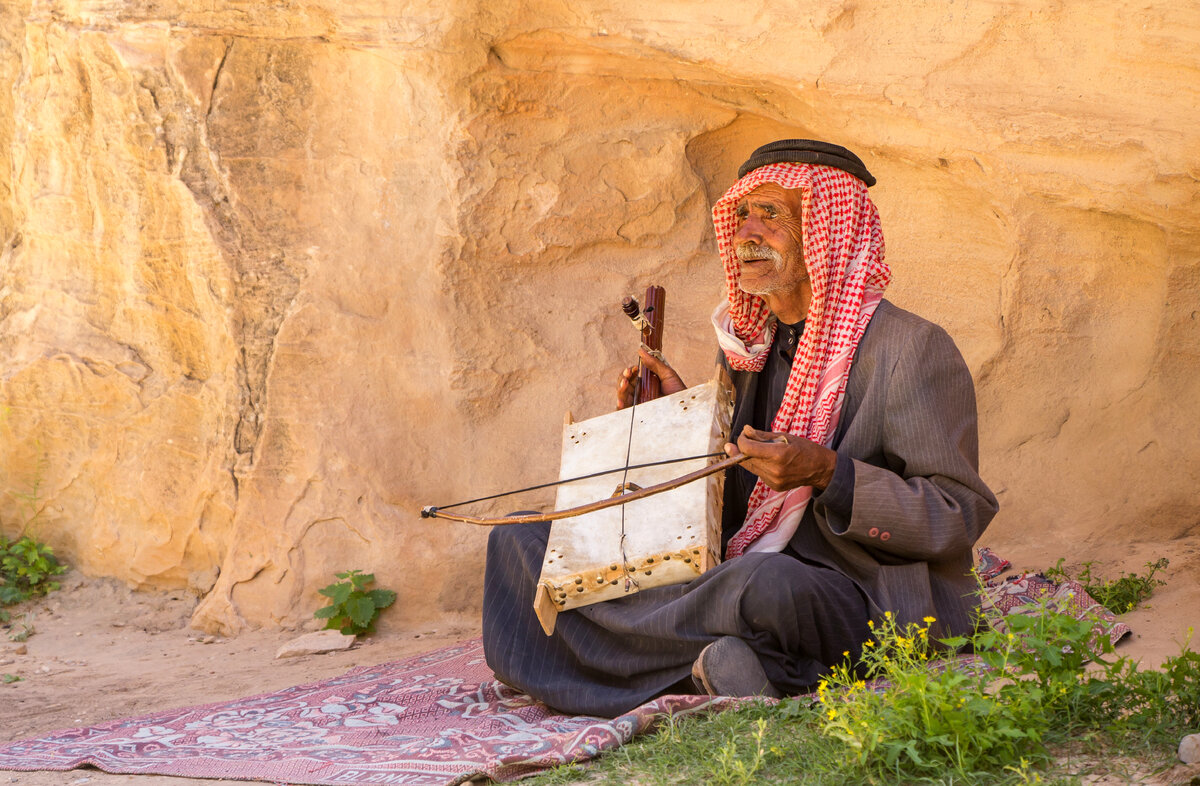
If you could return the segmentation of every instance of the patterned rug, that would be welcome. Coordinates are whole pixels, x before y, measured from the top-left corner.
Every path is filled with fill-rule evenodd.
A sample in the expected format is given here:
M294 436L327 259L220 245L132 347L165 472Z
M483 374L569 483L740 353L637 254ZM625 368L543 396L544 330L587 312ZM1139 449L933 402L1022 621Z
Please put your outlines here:
M0 746L0 770L68 770L89 764L107 772L271 781L299 784L454 784L479 776L508 781L567 762L586 760L621 745L654 726L659 719L720 708L733 700L701 696L664 696L613 720L555 715L544 705L495 681L484 663L481 641L477 639L400 662L357 668L340 677L234 701L188 708L65 731Z
M1106 635L1114 645L1132 631L1126 623L1117 621L1115 615L1092 598L1081 583L1071 578L1058 584L1040 573L1029 572L1016 574L1002 580L998 577L1010 567L1010 563L985 547L978 549L979 561L976 571L983 583L980 599L980 610L991 628L1003 632L1007 629L1005 618L1009 615L1033 613L1043 605L1065 615L1080 619L1090 617L1096 620L1095 631L1097 635Z
M0 771L67 770L90 765L107 772L253 780L315 785L378 784L453 784L476 778L512 780L565 763L588 760L647 731L664 718L735 707L737 700L699 696L666 696L647 703L616 719L556 715L544 705L494 680L484 661L480 640L474 640L399 662L362 667L336 678L234 701L182 709L52 733L43 737L0 745ZM993 626L1003 623L1003 617L1047 596L1067 614L1101 613L1100 630L1115 642L1130 630L1093 602L1078 584L1057 585L1036 573L998 579L1008 563L981 549L979 573L986 583L983 604Z

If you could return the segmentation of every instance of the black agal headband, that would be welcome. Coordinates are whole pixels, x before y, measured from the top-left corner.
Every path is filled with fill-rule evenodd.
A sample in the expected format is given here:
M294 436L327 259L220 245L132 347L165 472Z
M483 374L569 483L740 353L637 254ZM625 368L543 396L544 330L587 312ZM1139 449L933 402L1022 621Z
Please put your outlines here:
M814 140L801 139L778 140L757 148L746 162L739 167L738 174L739 180L749 172L760 167L777 163L794 163L824 165L836 168L847 172L862 180L868 187L875 185L876 181L859 158L852 152L842 146Z

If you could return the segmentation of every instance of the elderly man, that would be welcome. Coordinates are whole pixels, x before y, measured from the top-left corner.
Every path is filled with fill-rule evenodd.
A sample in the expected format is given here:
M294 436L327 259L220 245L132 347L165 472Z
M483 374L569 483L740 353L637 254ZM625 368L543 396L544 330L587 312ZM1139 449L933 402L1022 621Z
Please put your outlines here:
M866 191L875 181L858 157L843 147L809 140L783 140L759 148L739 170L739 179L717 203L712 212L729 295L712 316L719 345L736 387L732 453L750 457L726 476L723 524L725 561L688 584L658 588L560 614L553 636L543 635L531 606L550 526L544 523L495 528L488 543L483 624L486 659L499 678L564 711L613 716L665 691L680 691L690 682L710 695L779 695L806 690L847 653L855 659L870 634L868 621L890 610L902 623L933 617L939 636L970 631L974 606L970 549L996 512L997 502L978 475L976 407L971 376L953 342L942 329L881 299L890 278L878 214ZM643 352L643 365L660 376L665 394L685 388L675 370ZM628 368L618 384L618 405L628 405L636 371Z

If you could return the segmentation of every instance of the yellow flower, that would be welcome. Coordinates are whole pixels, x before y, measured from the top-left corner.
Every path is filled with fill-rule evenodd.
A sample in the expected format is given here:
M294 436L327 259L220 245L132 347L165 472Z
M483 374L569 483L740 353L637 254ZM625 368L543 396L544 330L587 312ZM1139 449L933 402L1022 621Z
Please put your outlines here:
M843 651L843 657L847 657L848 658L850 654L848 650L847 651Z
M853 683L853 687L856 689L865 689L865 682L861 680L858 680Z
M885 611L885 618L889 619L890 620L893 616L891 611Z
M931 624L935 622L937 618L930 616L924 616L923 621L927 624Z

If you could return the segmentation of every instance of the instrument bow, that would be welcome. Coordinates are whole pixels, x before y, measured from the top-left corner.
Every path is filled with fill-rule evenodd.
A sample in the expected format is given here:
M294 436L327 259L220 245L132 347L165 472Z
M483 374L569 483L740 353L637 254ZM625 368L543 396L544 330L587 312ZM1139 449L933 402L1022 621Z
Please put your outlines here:
M565 519L625 504L662 493L723 471L749 458L744 454L739 454L670 480L605 499L570 508L548 512L501 517L478 517L444 512L435 506L427 506L421 510L421 518L439 518L463 523L486 526L494 526Z

